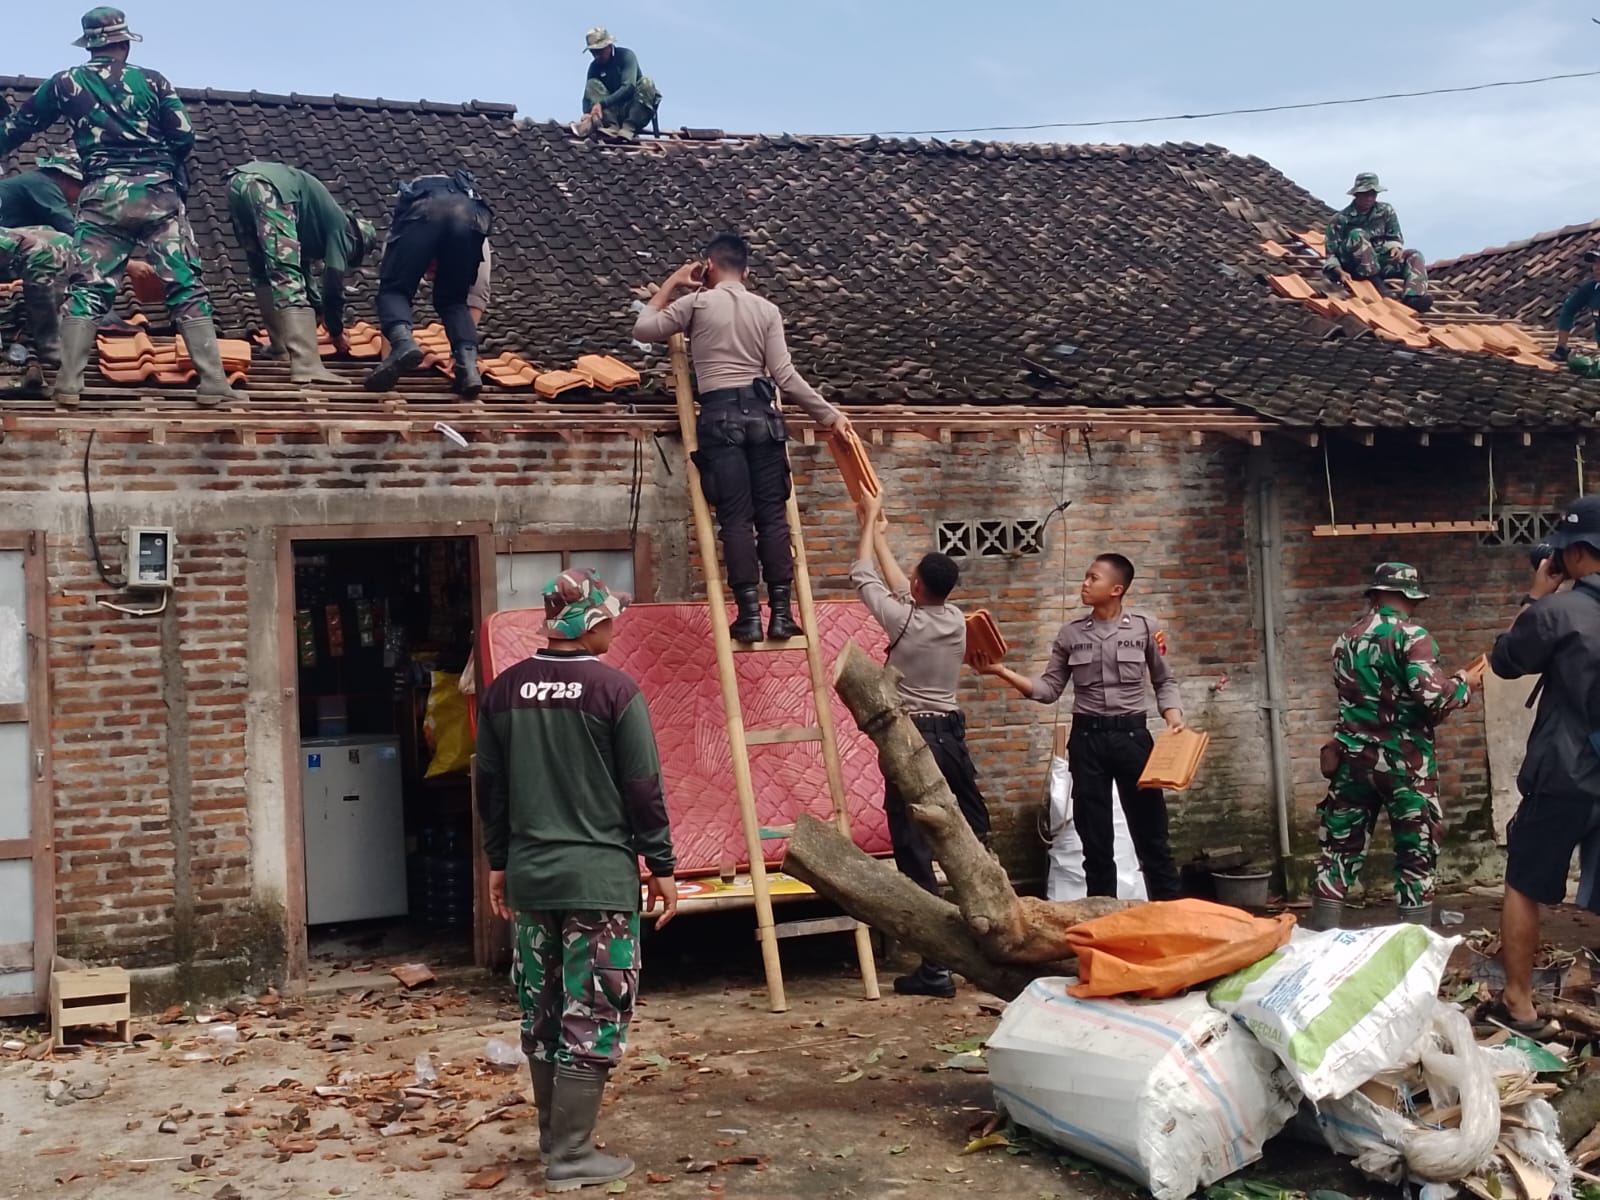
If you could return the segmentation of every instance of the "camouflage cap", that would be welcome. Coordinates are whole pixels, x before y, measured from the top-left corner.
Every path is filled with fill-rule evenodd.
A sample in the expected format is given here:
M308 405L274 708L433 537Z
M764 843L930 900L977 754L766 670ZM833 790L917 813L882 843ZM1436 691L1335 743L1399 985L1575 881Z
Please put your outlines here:
M615 38L603 27L595 27L587 32L585 52L597 51L615 45Z
M1422 589L1420 573L1414 566L1401 562L1386 562L1376 567L1372 580L1367 589L1368 593L1377 592L1394 593L1413 600L1425 600L1430 595Z
M1382 186L1376 173L1368 172L1363 172L1356 175L1354 183L1347 193L1353 196L1365 192L1379 193L1388 190Z
M75 152L65 152L63 153L42 154L37 157L37 168L42 171L53 171L82 183L84 178L79 160Z
M551 637L567 640L575 640L604 621L617 617L633 599L629 594L607 590L592 568L571 568L545 585L543 592L546 616L546 631Z
M142 41L141 36L129 30L125 14L122 10L112 7L97 7L84 14L81 20L82 35L72 43L80 48L96 49L115 44Z

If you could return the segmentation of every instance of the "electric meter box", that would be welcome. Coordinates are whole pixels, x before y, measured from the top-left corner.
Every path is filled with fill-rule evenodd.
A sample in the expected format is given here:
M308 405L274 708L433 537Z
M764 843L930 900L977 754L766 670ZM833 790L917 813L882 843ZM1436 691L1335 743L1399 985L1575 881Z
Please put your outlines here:
M128 549L127 588L134 589L167 590L173 588L175 573L175 542L172 528L156 527L128 527L124 536Z

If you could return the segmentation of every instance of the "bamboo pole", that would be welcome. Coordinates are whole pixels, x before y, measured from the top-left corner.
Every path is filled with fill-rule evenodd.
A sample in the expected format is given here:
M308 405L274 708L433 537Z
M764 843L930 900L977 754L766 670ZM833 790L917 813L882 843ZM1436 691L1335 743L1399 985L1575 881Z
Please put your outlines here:
M697 448L695 403L689 376L686 342L680 333L670 339L670 356L675 385L678 416L685 448L692 513L703 566L724 707L736 793L750 864L753 897L770 1008L773 1012L787 1011L787 1006L750 766L724 592L710 510L704 496L692 454Z
M806 636L806 654L826 773L833 806L834 824L847 840L851 834L842 769L831 705L831 690L822 656L820 628L812 591L797 501L791 484L787 507L795 571L795 589L799 605L802 629ZM869 1000L880 999L880 993L870 928L858 923L854 935L864 997Z

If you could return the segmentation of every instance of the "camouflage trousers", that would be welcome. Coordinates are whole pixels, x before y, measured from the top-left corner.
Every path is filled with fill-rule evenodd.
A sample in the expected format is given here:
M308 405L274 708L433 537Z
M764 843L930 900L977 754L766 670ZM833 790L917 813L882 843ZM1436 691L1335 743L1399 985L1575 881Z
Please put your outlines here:
M581 911L517 913L515 927L516 952L511 976L522 1012L522 1047L531 1060L591 1070L609 1070L621 1060L634 1005L640 969L638 913Z
M308 307L311 303L298 233L298 216L293 205L284 201L275 187L263 177L241 173L234 175L230 183L230 213L235 233L245 252L252 287L271 286L274 308Z
M73 237L50 228L38 227L13 228L0 228L0 280L19 280L26 284L37 284L56 288L63 284L73 258Z
M636 86L633 97L625 103L612 108L603 108L603 120L605 125L618 127L627 125L638 131L649 126L659 107L661 97L652 80L643 77ZM586 111L602 101L608 92L602 80L593 79L588 81L585 90Z
M1319 808L1321 852L1316 883L1317 896L1341 901L1351 886L1359 880L1369 841L1382 811L1388 812L1394 846L1395 898L1401 906L1416 906L1431 902L1443 820L1435 775L1423 772L1394 772L1377 770L1367 759L1372 756L1346 753Z
M144 257L164 285L166 305L175 322L212 316L213 309L202 278L199 250L175 184L167 176L112 175L87 183L80 194L66 316L97 320L110 311L130 257L137 251Z
M1350 230L1342 244L1327 246L1328 253L1334 255L1349 275L1361 280L1404 279L1404 295L1415 296L1427 294L1429 286L1424 260L1419 251L1406 249L1397 242L1373 243L1365 230Z

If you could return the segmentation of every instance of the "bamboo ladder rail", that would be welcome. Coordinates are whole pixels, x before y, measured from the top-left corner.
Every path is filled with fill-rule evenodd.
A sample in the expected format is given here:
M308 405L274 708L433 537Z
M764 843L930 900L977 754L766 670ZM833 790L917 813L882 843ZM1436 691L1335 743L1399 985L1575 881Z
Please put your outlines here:
M737 799L749 859L753 896L770 1008L774 1013L788 1010L778 944L781 930L774 922L748 746L805 741L820 742L832 803L834 824L847 837L851 836L842 769L831 709L831 691L824 665L797 503L791 487L787 508L795 567L794 589L799 606L802 636L785 642L761 642L736 648L731 638L717 542L708 505L691 454L698 449L694 392L690 380L686 339L681 334L671 337L670 352L679 421L685 449L692 514L704 571ZM817 725L766 731L746 731L734 659L735 652L791 652L805 650ZM852 922L864 996L871 1001L880 997L869 927ZM836 929L835 922L796 922L782 931L794 935L825 930L805 928L809 923Z

